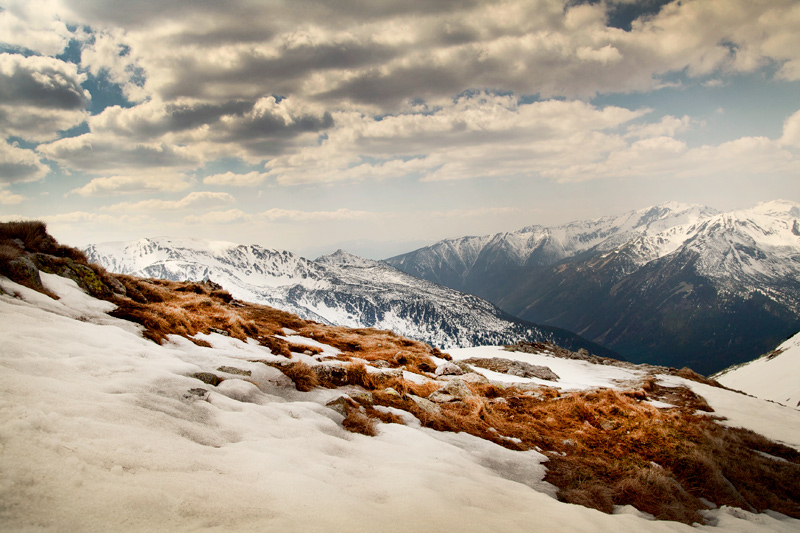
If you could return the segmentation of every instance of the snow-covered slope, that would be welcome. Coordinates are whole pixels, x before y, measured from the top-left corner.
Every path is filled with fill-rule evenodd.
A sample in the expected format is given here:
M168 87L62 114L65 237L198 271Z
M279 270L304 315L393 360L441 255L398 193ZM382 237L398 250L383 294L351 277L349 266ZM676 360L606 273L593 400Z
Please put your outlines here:
M800 332L783 343L773 351L754 360L722 371L713 377L722 384L733 389L742 391L757 397L770 400L793 408L800 409Z
M85 250L90 260L114 272L181 281L210 279L220 284L237 299L270 305L308 319L336 325L385 329L443 348L510 343L520 340L553 342L571 349L586 348L600 356L608 352L569 333L533 325L507 315L485 300L410 276L384 263L361 258L342 251L311 261L287 252L251 246L186 239L156 238L124 243L108 243L92 245Z
M702 372L712 372L759 355L800 327L800 203L779 200L724 214L705 207L670 203L630 213L551 228L531 227L512 233L449 240L386 261L401 270L485 298L518 317L538 323L563 327L615 350L631 360L657 362L677 366L687 365Z
M0 526L8 531L389 531L677 532L710 531L741 532L798 531L800 522L775 513L755 514L730 506L702 512L710 525L694 527L675 522L657 522L630 508L620 508L612 515L555 500L551 486L542 480L547 462L537 451L513 451L465 433L440 432L424 428L407 412L407 424L381 424L375 438L343 431L341 415L323 405L341 392L322 388L300 394L279 370L254 361L280 359L263 346L214 334L196 336L212 346L202 347L174 335L162 346L141 338L136 325L105 315L112 305L89 298L70 280L42 273L44 286L61 297L56 301L0 277L0 365L4 380L0 403L0 452L2 459ZM668 376L658 376L663 381L678 381L704 394L719 414L742 426L758 429L769 419L770 436L800 449L800 411ZM558 370L568 387L593 386L597 380L582 361L559 360ZM231 373L216 387L206 387L191 374L224 368L251 372L247 378ZM458 357L510 356L495 347L456 352ZM607 369L621 379L638 377L633 371Z

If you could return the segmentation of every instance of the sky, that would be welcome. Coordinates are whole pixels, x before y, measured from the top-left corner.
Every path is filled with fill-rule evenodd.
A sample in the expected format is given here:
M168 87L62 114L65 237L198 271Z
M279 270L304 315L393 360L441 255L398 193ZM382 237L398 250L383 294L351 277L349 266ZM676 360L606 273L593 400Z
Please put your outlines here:
M459 0L203 1L0 0L0 220L43 219L57 239L72 246L156 236L195 237L286 249L312 258L340 248L378 260L445 238L510 231L534 224L549 225L619 213L671 201L697 203L728 211L779 198L800 202L800 3L795 0Z

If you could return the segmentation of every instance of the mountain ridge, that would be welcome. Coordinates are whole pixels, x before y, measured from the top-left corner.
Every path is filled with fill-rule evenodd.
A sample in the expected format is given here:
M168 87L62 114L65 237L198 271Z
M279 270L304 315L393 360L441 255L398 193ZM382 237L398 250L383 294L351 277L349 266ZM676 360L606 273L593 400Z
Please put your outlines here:
M692 367L708 373L759 355L798 327L800 307L800 231L795 231L800 217L800 203L778 200L726 213L698 205L668 203L615 216L579 221L551 228L529 226L517 232L447 240L385 261L401 270L487 299L515 316L538 323L559 326L613 348L630 360ZM746 336L749 316L762 333Z
M238 299L267 304L311 320L344 326L390 329L408 337L427 342L442 349L490 344L512 344L519 341L552 342L575 350L583 348L598 355L620 357L616 353L559 328L548 326L542 327L512 316L481 298L444 287L432 282L412 277L383 262L365 259L341 250L312 261L288 252L251 245L236 245L192 239L175 239L162 237L91 245L84 250L90 260L113 272L179 281L188 280L198 281L211 280L220 284Z

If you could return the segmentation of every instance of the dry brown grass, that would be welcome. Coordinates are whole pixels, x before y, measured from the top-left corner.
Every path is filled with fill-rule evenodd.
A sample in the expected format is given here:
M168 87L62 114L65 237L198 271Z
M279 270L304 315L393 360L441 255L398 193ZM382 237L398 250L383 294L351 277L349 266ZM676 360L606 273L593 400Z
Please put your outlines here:
M295 362L282 365L278 367L282 372L294 382L298 391L307 392L320 385L316 372L307 364L300 362Z
M344 428L351 432L371 436L375 436L378 434L377 425L374 418L370 417L359 409L346 405L347 414L342 424Z

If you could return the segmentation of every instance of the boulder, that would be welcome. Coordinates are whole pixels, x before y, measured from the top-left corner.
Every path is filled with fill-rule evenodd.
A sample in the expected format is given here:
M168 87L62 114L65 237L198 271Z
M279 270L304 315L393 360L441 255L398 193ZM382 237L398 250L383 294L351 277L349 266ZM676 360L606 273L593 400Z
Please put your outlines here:
M205 383L214 386L220 385L218 384L222 382L222 379L214 374L209 372L197 372L191 376Z
M423 411L429 414L434 415L438 415L441 413L440 408L436 404L429 400L412 394L407 394L406 397L411 400Z
M438 403L447 403L453 401L458 401L475 396L464 381L459 379L455 379L448 382L445 386L429 395L428 400Z
M345 394L334 399L326 403L326 406L330 408L345 417L347 416L347 406L356 407L355 401L349 396Z
M25 256L20 256L8 262L7 267L9 271L8 277L24 286L41 291L43 287L38 267L31 259Z
M525 378L537 378L543 380L556 381L560 378L552 370L545 366L534 365L525 362L500 358L471 358L464 361L472 365L502 373Z
M435 376L452 375L460 375L465 372L457 365L451 362L445 362L437 367L435 371Z

